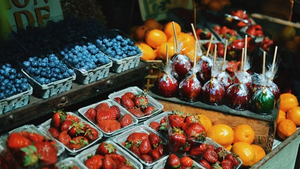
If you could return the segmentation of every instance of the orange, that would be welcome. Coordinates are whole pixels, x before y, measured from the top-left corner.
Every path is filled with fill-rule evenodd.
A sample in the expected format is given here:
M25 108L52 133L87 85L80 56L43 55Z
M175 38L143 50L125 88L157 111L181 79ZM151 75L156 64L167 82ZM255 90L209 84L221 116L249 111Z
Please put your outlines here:
M232 145L229 146L225 148L229 151L231 151L232 147Z
M167 38L171 38L169 37L174 36L174 31L173 27L172 22L169 22L165 24L164 27L164 33L166 34ZM181 27L178 23L174 22L176 33L176 35L179 35L181 32Z
M255 152L255 162L253 163L256 163L266 156L266 154L264 150L261 146L252 144L251 145L253 148Z
M212 126L212 122L211 121L207 116L200 114L197 115L200 119L201 124L203 125L207 133L210 132Z
M287 114L286 115L287 119L289 119L293 121L296 125L296 126L300 126L300 107L293 107L292 109L288 110Z
M161 59L166 60L167 55L166 50L168 44L168 58L170 59L174 54L174 47L173 43L167 42L163 43L159 48L158 46L158 55Z
M147 31L145 38L146 43L150 46L156 49L158 47L164 43L167 42L167 37L164 32L158 29L154 29Z
M190 42L194 43L195 42L195 38L191 35L190 34L181 32L182 33L179 33L177 37L177 41L180 43L181 42L183 43ZM174 36L172 35L169 39L168 37L168 42L174 43Z
M154 51L150 46L145 43L141 43L137 44L137 45L142 52L143 52L143 57L142 55L141 59L146 60L154 60L156 56L155 57L155 53Z
M297 131L296 125L295 124L292 120L286 119L282 120L277 126L277 135L283 140L284 140L290 136L295 132Z
M286 119L286 113L284 111L280 110L279 111L277 117L277 124L284 119Z
M147 19L145 22L144 20L144 25L148 27L150 29L161 29L162 26L159 22L152 18Z
M208 132L208 137L209 137L213 140L219 144L224 147L228 147L229 146L233 143L234 137L234 133L231 127L225 124L217 124L212 126L210 132Z
M253 129L248 125L239 125L237 126L233 129L234 133L234 139L233 143L240 142L246 142L250 144L254 141L255 135L255 133Z
M148 29L148 27L143 25L142 26L138 26L135 30L134 37L135 40L139 41L143 41L145 39L145 35Z
M286 112L290 109L294 107L298 106L298 101L295 95L294 95L290 93L284 93L280 95L280 99L279 100L280 102L279 109L285 112Z
M232 152L237 154L242 161L242 165L245 166L253 166L251 165L255 164L256 157L255 156L255 151L253 147L248 143L244 142L238 142L234 144L233 145L231 151Z
M192 62L194 62L194 58L195 54L194 55L195 51L195 43L190 42L188 43L184 43L182 46L180 53L185 55L189 57L190 58ZM199 50L198 48L197 50Z

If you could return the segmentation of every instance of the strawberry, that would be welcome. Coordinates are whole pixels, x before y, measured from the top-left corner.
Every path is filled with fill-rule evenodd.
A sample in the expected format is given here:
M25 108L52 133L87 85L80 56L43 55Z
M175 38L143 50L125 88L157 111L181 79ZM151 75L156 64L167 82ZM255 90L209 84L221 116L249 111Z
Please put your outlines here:
M78 123L79 122L79 118L75 115L67 114L66 120L69 120L73 122L74 124L74 122Z
M38 162L38 158L37 151L36 147L32 145L27 145L29 146L23 147L18 150L17 151L15 155L16 155L16 159L22 159L22 163L24 167L33 166Z
M103 161L103 163L102 168L107 169L117 169L117 165L115 161L112 159L110 155L105 155Z
M122 165L117 168L120 169L133 169L135 168L131 165L125 164Z
M35 146L37 150L37 154L39 158L45 166L46 165L55 165L57 161L57 150L55 146L49 141L45 141L41 142L37 142L36 141Z
M235 167L239 165L238 156L238 155L234 153L231 153L227 154L228 155L224 158L227 159L228 159L232 161L232 163L233 161L232 166Z
M196 144L192 146L189 152L189 156L200 156L204 154L207 148L207 145L204 143L200 144L201 145L197 144Z
M151 115L152 113L155 109L154 107L149 105L150 106L147 106L143 112L145 116Z
M221 164L222 168L225 169L232 169L233 167L233 161L229 160L230 159L226 159L222 161Z
M115 97L117 98L112 99L120 105L121 105L121 98L119 97Z
M135 106L139 108L144 109L147 107L149 102L147 96L146 98L146 94L140 94L142 95L137 95L135 98L134 102Z
M180 149L181 151L188 152L190 150L191 146L187 141L186 143L181 146Z
M103 102L103 103L98 104L95 108L96 113L99 109L108 109L109 107L108 103Z
M194 115L190 115L185 118L185 123L200 123L200 118L198 116Z
M150 127L155 130L158 131L160 127L160 123L154 121L150 123L149 126Z
M62 122L60 129L60 131L68 131L73 124L74 123L70 120L66 120Z
M96 118L96 112L94 108L90 108L85 112L84 116L86 117L93 122L95 122Z
M84 163L87 168L92 169L98 169L102 167L102 161L103 157L100 155L95 155L88 157L88 159L84 162L86 163Z
M186 130L190 123L183 123L182 127L181 128L182 130Z
M184 117L183 119L180 115L174 114L173 114L169 116L169 123L172 128L178 128L182 127L182 126L184 122Z
M121 125L118 121L114 120L103 120L98 123L98 127L102 129L104 132L109 133L113 132L117 130L121 129Z
M67 146L71 149L75 149L76 150L81 148L89 144L88 140L86 140L88 139L82 136L78 136L76 137L75 137L71 140L69 145Z
M151 156L153 160L156 160L160 158L161 156L158 150L157 149L153 149L149 151L148 154L149 155Z
M142 154L140 158L144 161L149 164L152 163L153 163L153 161L152 157L146 154L143 154L143 156Z
M57 139L59 135L59 131L55 128L54 127L50 127L48 130L51 135L56 139Z
M123 128L133 123L132 116L130 114L126 114L123 116L122 117L119 121L119 123L120 123L122 128Z
M129 108L128 111L132 114L137 117L141 117L145 115L144 114L139 108Z
M39 134L33 132L23 131L19 133L21 134L21 135L25 137L31 141L35 143L36 142L42 142L45 138L45 137Z
M141 154L139 148L138 149L137 145L133 144L131 144L129 148L129 150L139 157L141 157Z
M121 98L121 102L122 106L128 109L132 108L133 106L134 108L134 103L127 95L123 95Z
M8 147L12 149L19 149L23 147L27 147L27 146L31 145L31 141L25 137L21 135L18 133L11 133L8 138L7 141Z
M186 135L187 139L189 139L196 142L199 141L205 141L206 137L206 134L205 129L203 125L199 123L190 123L186 129L184 131Z
M110 157L114 160L117 165L118 166L119 166L126 163L126 159L123 155L112 153L114 154L109 154Z
M164 146L166 145L162 144L160 144L154 149L157 150L158 150L159 154L162 155L163 155L165 151L165 147Z
M127 142L131 143L129 144L133 144L137 145L141 144L141 143L144 139L148 138L148 134L147 133L133 132L135 133L131 133L127 138Z
M142 154L146 154L152 149L151 146L150 142L148 138L147 138L143 140L139 146L140 153Z
M128 96L132 101L134 101L136 97L134 93L130 92L126 92L124 95Z
M154 149L155 148L162 142L162 141L160 137L152 132L150 132L149 136L148 134L148 138L150 142L150 143Z
M66 121L66 113L61 110L59 110L57 111L53 114L51 123L53 127L58 129L62 121L63 122L65 119Z
M110 108L116 111L116 119L119 119L120 117L121 116L119 107L115 105L111 106Z
M68 132L68 133L72 138L77 136L85 134L84 133L85 123L81 122L77 123L75 121L72 126Z
M115 110L110 108L104 109L103 107L101 110L100 108L97 112L96 120L98 124L101 120L116 120L117 114Z
M223 169L220 165L219 163L216 163L211 166L213 169Z
M171 166L173 168L180 168L181 167L180 160L175 154L170 154L169 158L168 159L167 164Z
M218 154L214 151L216 150L211 149L207 149L203 156L203 158L209 162L211 164L213 164L217 162L218 160Z
M211 149L216 150L216 147L212 144L207 144L207 149Z
M88 142L91 142L97 139L99 134L97 130L91 127L89 128L85 131L84 136L85 137L90 141Z
M170 142L180 144L178 145L182 145L186 142L186 138L183 131L182 130L178 128L174 128L172 131L172 133L170 137L171 141L170 139Z
M218 161L222 162L225 158L227 156L227 152L226 152L225 148L221 147L219 147L216 149L216 153L218 154Z
M203 167L207 169L211 169L211 165L204 159L201 159L199 162L199 164L203 166Z
M181 162L182 167L193 167L194 163L193 165L193 161L190 157L184 156L186 157L182 157L180 160L180 164Z
M64 131L60 133L58 137L58 140L64 145L68 145L70 143L71 137L69 136L67 131Z
M106 142L102 142L98 147L96 151L96 154L103 155L114 153L116 153L116 147L112 144Z

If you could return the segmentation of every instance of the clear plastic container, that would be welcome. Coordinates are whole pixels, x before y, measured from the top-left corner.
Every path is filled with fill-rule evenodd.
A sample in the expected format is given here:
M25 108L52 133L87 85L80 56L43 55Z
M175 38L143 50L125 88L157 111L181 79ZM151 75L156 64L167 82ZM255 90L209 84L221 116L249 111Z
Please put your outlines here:
M155 131L159 133L161 132L155 130L150 127L150 123L155 121L156 122L160 123L162 118L169 116L167 115L172 113L170 112L163 112L159 114L145 121L144 120L144 125L148 126L150 129ZM161 133L161 134L164 138L168 139L168 129L166 129L165 133Z
M97 129L98 128L93 127L94 126L77 115L71 112L67 112L67 114L69 114L73 116L77 116L79 118L79 122L83 122L90 125L91 127L98 131L98 138L92 142L85 146L80 149L76 150L72 150L68 148L68 147L64 145L56 139L58 143L59 142L62 146L64 146L66 150L67 150L70 155L75 155L79 153L81 151L85 149L86 149L94 144L103 137L103 133ZM50 119L46 121L40 125L40 128L45 132L50 135L51 135L48 131L49 127L50 129L52 119Z
M116 148L116 154L118 154L122 155L132 164L135 169L141 169L143 168L142 164L127 152L120 147L112 141L108 141L104 141L111 144L115 146ZM97 149L100 144L97 144L90 148L85 150L79 154L75 156L75 158L78 162L82 168L87 169L88 169L84 164L88 156L95 155Z
M153 169L163 169L165 165L167 162L169 155L165 157L160 161L153 166ZM193 160L194 167L191 169L205 169L205 167L204 167L195 161Z
M166 145L167 145L167 140L158 133L153 130L152 131L150 127L144 125L140 125L132 128L121 134L114 137L114 142L118 144L121 147L127 151L133 156L136 158L143 164L144 168L151 168L157 163L161 161L166 155L161 156L160 159L157 160L152 163L147 163L140 158L139 157L124 146L121 144L124 143L126 141L129 135L135 132L138 132L150 134L152 132L157 135L162 139L162 143Z
M78 111L81 115L85 117L86 121L87 120L92 124L99 130L103 133L105 137L110 137L118 134L122 132L128 128L137 124L138 123L138 119L133 115L129 113L128 112L127 110L117 103L109 99L103 101L84 107L79 109ZM118 107L119 107L120 111L121 117L125 115L126 114L130 114L132 117L132 124L129 125L125 127L118 130L114 131L110 133L105 132L93 122L87 118L85 116L85 112L89 109L91 108L95 108L98 105L102 103L108 103L109 107L113 106L114 105Z
M138 122L146 120L158 113L162 111L163 107L163 105L157 101L152 97L149 95L145 96L147 97L149 101L149 105L153 106L155 109L152 113L152 114L145 116L139 117L135 117L140 121ZM132 86L116 92L109 94L108 98L109 97L112 100L117 97L120 97L127 92L131 92L135 94L135 95L145 92L139 88L135 86ZM131 114L130 112L126 110L127 112Z
M80 166L78 161L74 158L72 157L68 157L70 158L67 158L61 161L56 164L56 167L58 167L58 169L64 169L68 167L74 167L76 166L80 169L84 169L84 168Z

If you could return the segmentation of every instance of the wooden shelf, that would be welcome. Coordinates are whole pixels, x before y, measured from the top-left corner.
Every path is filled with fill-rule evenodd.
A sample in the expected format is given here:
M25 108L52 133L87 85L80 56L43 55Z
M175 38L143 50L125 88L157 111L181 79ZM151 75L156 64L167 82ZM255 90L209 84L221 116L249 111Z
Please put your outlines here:
M30 96L30 100L29 104L24 107L14 110L0 116L0 133L6 132L14 128L42 117L56 110L68 107L79 103L108 92L112 92L117 89L123 86L130 85L130 84L135 85L139 83L143 83L146 76L150 74L151 66L150 64L141 60L141 61L138 67L130 70L128 70L119 74L110 72L107 78L90 84L84 85L74 82L71 90L46 99L38 98L34 96Z

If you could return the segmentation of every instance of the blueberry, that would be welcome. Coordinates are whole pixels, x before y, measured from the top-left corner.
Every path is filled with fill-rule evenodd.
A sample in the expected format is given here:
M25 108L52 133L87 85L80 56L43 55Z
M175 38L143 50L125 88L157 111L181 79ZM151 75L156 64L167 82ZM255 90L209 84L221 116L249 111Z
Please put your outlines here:
M73 75L74 73L75 72L71 69L67 69L69 70L67 71L69 75Z
M61 75L61 74L56 77L60 80L64 78L63 75Z
M38 66L38 62L37 61L33 61L32 63L31 61L31 66L33 67L37 67Z
M35 60L34 57L29 57L28 61L29 60L31 62L33 62Z
M24 61L23 64L26 68L30 67L30 61Z
M3 81L5 79L4 76L0 75L0 81Z
M5 98L5 94L4 93L0 93L0 99L4 99Z
M22 78L21 81L22 79L22 83L28 83L28 82L27 78Z
M54 62L50 62L48 66L51 68L54 68L56 66Z
M116 38L118 40L122 40L123 39L121 35L117 35Z
M11 68L11 64L7 63L6 62L5 66Z
M15 75L13 74L9 76L9 79L14 80L15 79Z
M39 74L43 77L45 77L47 73L46 71L43 71Z
M45 84L49 84L50 83L50 79L45 79Z
M103 39L103 43L105 43L105 44L109 42L107 39Z
M57 79L53 77L49 80L52 82L56 81Z

